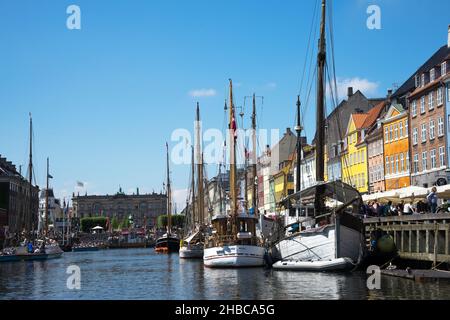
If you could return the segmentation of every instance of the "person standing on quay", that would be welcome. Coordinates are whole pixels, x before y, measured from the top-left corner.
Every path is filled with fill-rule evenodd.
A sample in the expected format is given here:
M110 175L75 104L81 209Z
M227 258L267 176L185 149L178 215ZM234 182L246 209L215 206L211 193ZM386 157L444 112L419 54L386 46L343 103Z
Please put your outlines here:
M435 187L433 187L431 191L431 193L429 193L427 197L428 203L431 209L431 213L436 213L437 209L438 197L436 193L437 192L437 188Z

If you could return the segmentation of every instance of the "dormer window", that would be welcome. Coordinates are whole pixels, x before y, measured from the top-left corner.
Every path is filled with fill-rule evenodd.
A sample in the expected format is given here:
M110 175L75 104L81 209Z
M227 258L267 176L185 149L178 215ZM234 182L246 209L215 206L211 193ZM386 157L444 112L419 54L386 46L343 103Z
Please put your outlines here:
M448 62L444 61L441 66L441 76L442 76L446 75L447 71L447 63Z
M421 76L421 87L425 86L425 74L424 72Z
M415 86L416 88L419 87L419 83L420 85L419 80L419 75L416 74L415 77Z
M432 68L430 71L430 82L433 82L435 79L435 68Z

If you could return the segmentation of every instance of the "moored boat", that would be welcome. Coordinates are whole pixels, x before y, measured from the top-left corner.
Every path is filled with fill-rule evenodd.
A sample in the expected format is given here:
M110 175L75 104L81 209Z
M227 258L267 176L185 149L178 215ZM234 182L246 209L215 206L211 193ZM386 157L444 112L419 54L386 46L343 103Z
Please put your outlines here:
M207 237L205 243L203 260L206 267L226 268L245 267L259 267L265 264L264 256L266 251L262 241L256 234L256 226L258 219L255 214L249 214L249 210L238 214L237 192L236 157L236 124L233 100L232 83L230 78L230 94L229 105L230 117L229 121L230 137L230 214L221 214L212 218L212 222L213 230L211 235Z

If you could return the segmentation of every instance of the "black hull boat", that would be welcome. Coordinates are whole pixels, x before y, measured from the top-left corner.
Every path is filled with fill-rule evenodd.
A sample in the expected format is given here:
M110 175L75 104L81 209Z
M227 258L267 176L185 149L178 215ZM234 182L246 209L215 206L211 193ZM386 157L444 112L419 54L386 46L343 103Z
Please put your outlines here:
M179 252L180 246L180 240L178 237L171 235L167 236L169 235L166 234L156 240L155 249L156 253L170 253Z

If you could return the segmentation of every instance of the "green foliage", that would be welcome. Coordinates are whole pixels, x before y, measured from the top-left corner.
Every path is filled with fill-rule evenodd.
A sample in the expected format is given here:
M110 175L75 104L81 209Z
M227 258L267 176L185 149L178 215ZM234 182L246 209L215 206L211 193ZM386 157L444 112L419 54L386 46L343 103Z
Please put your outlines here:
M171 217L172 227L181 228L183 227L185 219L185 215L172 215ZM157 224L158 228L163 228L167 226L168 220L168 216L166 215L160 215L159 217L158 215Z
M114 216L111 222L112 229L115 230L119 228L119 222L117 218L115 217Z
M91 232L91 229L97 226L100 226L106 229L106 225L107 221L106 217L84 217L86 218L82 218L80 222L82 232L87 232L85 233Z
M122 221L119 226L120 229L125 229L129 228L131 224L128 218L129 217L124 217Z

